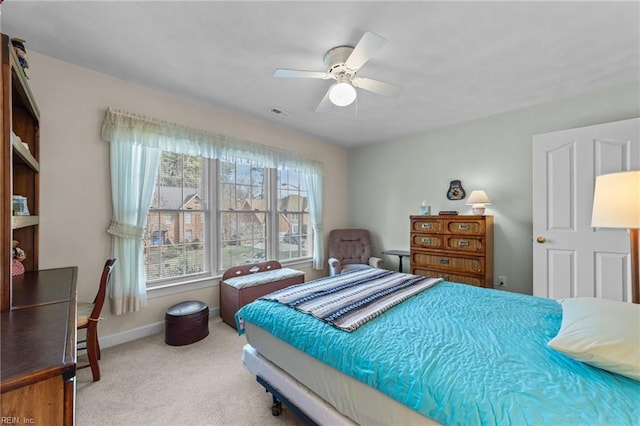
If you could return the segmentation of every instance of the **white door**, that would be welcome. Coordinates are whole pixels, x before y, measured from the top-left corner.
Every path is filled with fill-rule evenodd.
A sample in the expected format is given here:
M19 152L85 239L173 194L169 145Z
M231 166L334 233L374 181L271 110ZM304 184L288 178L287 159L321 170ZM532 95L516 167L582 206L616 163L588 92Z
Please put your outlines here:
M623 171L640 170L640 119L630 119L616 122L537 135L533 136L533 294L540 297L560 298L586 296L626 301L631 301L630 275L629 238L627 230L591 228L591 217L595 176Z

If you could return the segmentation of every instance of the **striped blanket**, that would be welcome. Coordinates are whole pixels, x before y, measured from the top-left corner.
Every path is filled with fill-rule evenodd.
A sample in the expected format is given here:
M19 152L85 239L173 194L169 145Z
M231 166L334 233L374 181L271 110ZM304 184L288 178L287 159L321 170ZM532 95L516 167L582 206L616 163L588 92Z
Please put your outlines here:
M352 332L365 323L412 296L440 282L440 278L430 278L385 270L370 268L319 279L306 283L292 286L269 294L260 298L264 300L275 301L312 316L347 332Z

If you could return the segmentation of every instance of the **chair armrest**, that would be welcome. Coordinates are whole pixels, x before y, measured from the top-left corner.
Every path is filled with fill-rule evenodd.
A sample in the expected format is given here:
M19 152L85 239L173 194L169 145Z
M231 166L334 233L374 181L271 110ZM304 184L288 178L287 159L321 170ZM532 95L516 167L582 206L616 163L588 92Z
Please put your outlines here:
M330 269L330 275L333 276L341 273L342 268L341 266L341 262L336 258L329 258L328 261Z
M369 266L380 269L383 267L383 259L376 257L370 257L369 260Z

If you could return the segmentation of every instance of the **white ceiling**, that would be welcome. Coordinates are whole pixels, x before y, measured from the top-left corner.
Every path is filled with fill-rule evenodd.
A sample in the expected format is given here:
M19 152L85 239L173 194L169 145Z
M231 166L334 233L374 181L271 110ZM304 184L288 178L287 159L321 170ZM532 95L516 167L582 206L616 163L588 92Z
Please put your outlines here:
M24 39L29 50L166 92L296 130L348 147L386 140L640 79L640 2L362 2L299 1L295 2L198 1L80 2L5 0L1 7L1 32ZM324 71L323 54L338 45L355 45L365 31L375 32L389 41L358 74L405 87L398 98L387 98L360 90L356 107L320 113L314 111L331 83L327 80L277 79L272 76L275 67ZM292 114L283 118L268 112L274 107Z

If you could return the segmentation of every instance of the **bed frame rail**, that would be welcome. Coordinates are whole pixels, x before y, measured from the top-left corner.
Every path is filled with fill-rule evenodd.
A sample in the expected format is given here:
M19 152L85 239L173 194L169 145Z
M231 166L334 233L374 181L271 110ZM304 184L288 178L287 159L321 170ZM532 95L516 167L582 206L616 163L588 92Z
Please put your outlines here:
M279 416L282 412L282 405L285 405L304 422L305 425L312 426L318 426L318 424L308 416L299 408L285 397L274 387L258 374L256 377L257 382L263 386L267 392L271 393L273 398L272 413L275 416Z

